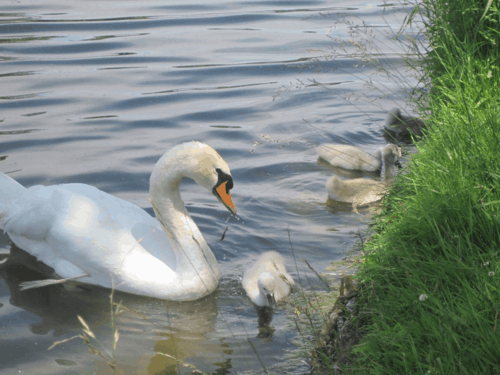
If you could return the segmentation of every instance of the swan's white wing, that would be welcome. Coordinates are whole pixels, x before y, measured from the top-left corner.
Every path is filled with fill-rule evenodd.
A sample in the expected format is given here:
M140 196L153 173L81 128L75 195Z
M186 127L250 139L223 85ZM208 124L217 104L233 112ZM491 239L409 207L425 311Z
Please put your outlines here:
M37 241L43 240L46 236L54 220L54 213L51 206L46 204L52 194L45 190L43 186L34 186L29 189L25 189L22 194L8 203L4 208L2 215L2 226L5 232L23 236L30 240Z
M156 220L143 210L130 203L103 192L89 185L77 184L69 184L49 187L39 186L31 187L6 207L5 230L16 244L53 268L62 277L72 277L87 273L92 277L80 280L110 287L110 274L140 279L159 272L166 278L170 272L175 278L176 258L166 234ZM119 278L117 282L125 282Z

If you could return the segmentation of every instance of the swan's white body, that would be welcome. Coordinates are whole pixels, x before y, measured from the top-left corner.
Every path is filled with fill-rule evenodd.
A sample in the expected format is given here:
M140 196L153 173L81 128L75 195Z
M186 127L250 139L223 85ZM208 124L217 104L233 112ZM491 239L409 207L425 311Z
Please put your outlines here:
M396 162L401 155L401 149L395 145L390 144L379 149L372 155L354 146L348 145L324 144L319 147L319 156L333 166L351 170L358 170L370 172L381 170L384 162L383 155L389 153L393 154Z
M242 281L243 287L251 300L255 305L263 307L272 307L291 292L291 286L295 284L293 278L287 273L283 259L281 255L275 251L270 251L262 254L254 265L245 272Z
M156 164L150 179L150 198L159 221L137 206L85 184L67 184L51 186L34 186L27 189L4 174L0 172L0 225L16 245L52 268L59 277L70 278L86 275L78 281L141 295L174 300L195 300L213 292L218 286L219 270L217 261L196 225L188 213L180 196L179 185L183 177L193 178L199 185L211 190L227 188L227 194L232 185L229 167L219 154L209 146L198 142L180 144L168 151ZM215 195L234 213L236 213L229 194Z
M336 175L331 177L327 180L326 187L329 197L336 201L347 203L352 203L354 207L365 205L380 200L386 192L388 185L392 184L392 179L397 175L397 171L395 163L398 159L399 154L395 154L392 148L385 147L382 151L382 155L381 182L363 178L348 180L342 180Z

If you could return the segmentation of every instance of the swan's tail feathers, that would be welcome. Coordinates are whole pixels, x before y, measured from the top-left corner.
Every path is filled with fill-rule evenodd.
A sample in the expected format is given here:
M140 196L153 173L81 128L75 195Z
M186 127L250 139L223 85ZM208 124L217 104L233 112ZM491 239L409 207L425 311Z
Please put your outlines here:
M3 210L8 204L12 200L16 198L22 194L26 189L26 188L5 174L0 172L0 215Z
M42 287L52 285L63 283L69 281L74 280L85 277L89 277L91 275L85 274L73 277L62 279L50 279L40 280L25 282L21 282L20 285L20 290L22 291L30 289Z

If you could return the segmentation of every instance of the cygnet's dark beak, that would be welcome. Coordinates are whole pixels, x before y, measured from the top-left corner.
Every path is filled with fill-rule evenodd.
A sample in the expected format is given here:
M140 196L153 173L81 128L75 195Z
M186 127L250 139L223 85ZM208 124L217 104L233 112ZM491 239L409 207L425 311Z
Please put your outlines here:
M267 296L268 306L274 309L276 306L276 301L274 295L275 294L267 294Z

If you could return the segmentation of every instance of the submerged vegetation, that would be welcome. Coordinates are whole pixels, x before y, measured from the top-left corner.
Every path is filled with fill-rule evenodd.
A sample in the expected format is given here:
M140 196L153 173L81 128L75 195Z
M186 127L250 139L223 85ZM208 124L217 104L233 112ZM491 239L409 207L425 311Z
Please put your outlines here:
M498 152L500 143L500 10L495 0L422 0L406 20L410 24L417 15L421 15L427 43L424 47L415 39L413 43L411 65L423 73L421 81L426 85L427 97L417 103L421 113L427 114L429 129L417 145L418 153L413 156L407 169L396 181L373 225L374 235L365 245L361 264L355 277L358 281L359 295L358 301L362 337L359 344L350 348L351 364L343 368L327 369L327 373L372 374L499 374L500 331L500 160Z

